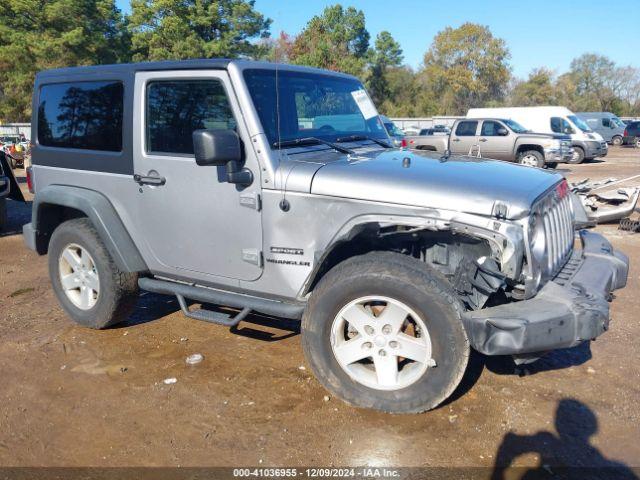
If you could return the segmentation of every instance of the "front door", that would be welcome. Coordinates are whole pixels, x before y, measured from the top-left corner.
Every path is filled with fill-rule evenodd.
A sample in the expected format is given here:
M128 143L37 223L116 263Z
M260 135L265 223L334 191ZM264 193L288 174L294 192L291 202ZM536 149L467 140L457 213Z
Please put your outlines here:
M480 155L485 158L489 158L503 160L507 160L511 158L513 147L513 138L510 134L508 129L504 125L497 121L493 120L483 120L478 141L478 145L480 149ZM508 135L498 135L499 131L506 131Z
M463 120L458 123L454 131L451 132L449 146L451 153L461 155L471 155L476 156L478 148L477 143L477 136L478 120Z
M138 189L136 206L138 230L143 242L144 254L152 271L190 278L204 278L213 282L228 283L232 280L255 281L262 273L261 247L262 243L261 218L259 209L260 171L227 72L215 71L166 71L137 73L135 83L134 126L134 173L143 177ZM227 182L225 167L197 166L193 154L192 132L199 129L233 129L238 133L244 145L245 165L254 175L253 184L245 188Z

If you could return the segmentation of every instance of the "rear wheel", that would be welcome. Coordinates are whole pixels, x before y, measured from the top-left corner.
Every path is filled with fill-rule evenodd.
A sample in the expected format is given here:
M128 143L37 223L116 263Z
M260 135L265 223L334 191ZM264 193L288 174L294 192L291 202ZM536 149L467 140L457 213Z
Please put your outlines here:
M614 146L618 146L622 145L623 141L622 137L620 136L614 136L611 141L612 145Z
M395 413L415 413L435 408L453 393L464 373L470 352L468 340L461 321L462 306L446 280L419 260L396 253L375 252L346 260L327 273L312 294L302 319L302 343L306 359L319 381L336 396L353 405Z
M521 165L526 166L532 167L543 168L545 163L544 160L544 156L539 151L533 150L529 150L520 153L518 157L518 161Z
M58 226L53 233L49 246L49 272L54 291L61 305L73 321L88 328L101 329L125 320L133 309L137 296L137 274L120 271L117 267L89 219L81 218L67 221Z
M568 163L575 164L579 164L583 162L585 157L585 155L584 150L580 147L575 146L577 147L573 147L574 150L572 158L568 161Z

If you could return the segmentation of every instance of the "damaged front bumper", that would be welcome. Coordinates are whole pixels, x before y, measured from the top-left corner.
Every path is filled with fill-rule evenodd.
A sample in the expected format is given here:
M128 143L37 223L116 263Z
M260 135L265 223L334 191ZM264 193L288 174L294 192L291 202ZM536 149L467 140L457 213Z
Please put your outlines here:
M583 230L580 234L583 250L576 250L561 272L544 286L536 296L530 299L468 312L463 315L463 321L473 347L478 351L487 355L514 355L538 353L560 348L572 347L584 341L593 339L608 329L611 292L626 285L629 261L627 256L614 250L609 242L599 234Z

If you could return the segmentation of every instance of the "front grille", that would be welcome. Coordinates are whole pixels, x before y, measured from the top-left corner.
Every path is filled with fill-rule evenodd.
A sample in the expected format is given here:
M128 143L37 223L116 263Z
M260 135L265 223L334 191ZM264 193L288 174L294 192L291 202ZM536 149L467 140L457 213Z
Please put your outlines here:
M573 213L569 194L565 190L561 195L560 191L567 186L565 182L545 198L540 211L543 220L547 250L547 263L546 268L548 276L554 276L563 266L571 253L574 241Z

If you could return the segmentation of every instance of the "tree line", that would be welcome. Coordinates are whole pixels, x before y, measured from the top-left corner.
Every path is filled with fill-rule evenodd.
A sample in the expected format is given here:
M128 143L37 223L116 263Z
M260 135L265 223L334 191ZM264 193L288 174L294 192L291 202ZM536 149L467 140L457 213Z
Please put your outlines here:
M0 0L0 121L28 121L31 114L31 95L35 73L40 70L59 67L141 61L217 57L258 59L307 65L350 73L363 79L379 110L390 116L462 115L471 107L507 105L563 105L577 111L611 111L619 115L640 116L640 69L630 66L619 66L605 56L587 53L573 60L568 72L559 75L544 67L533 70L525 80L512 76L509 49L504 40L494 36L488 27L467 22L457 28L447 27L438 33L430 44L418 70L405 65L402 48L389 32L380 32L373 40L367 29L364 12L353 7L329 6L319 15L314 16L297 36L281 32L276 38L270 35L271 20L256 10L254 0L131 0L131 14L124 15L112 0Z

